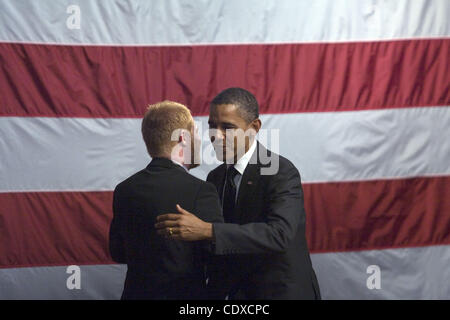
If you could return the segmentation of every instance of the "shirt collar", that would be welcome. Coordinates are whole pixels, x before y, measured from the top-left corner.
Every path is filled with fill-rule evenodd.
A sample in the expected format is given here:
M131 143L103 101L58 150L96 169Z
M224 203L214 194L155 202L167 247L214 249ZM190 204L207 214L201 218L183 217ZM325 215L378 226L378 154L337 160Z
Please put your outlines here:
M178 162L172 159L171 160L172 162L180 166L187 172L188 172L188 170L185 166Z
M241 174L239 175L243 175L244 172L256 148L256 139L254 139L254 140L248 151L234 164L235 169Z

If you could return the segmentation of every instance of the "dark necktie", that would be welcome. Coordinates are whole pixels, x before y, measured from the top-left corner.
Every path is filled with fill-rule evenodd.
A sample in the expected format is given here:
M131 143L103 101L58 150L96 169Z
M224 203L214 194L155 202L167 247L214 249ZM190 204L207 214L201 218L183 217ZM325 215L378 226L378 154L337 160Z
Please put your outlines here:
M235 211L236 187L236 183L235 185L234 179L238 172L232 165L227 168L225 185L224 190L224 198L222 199L223 207L223 214L226 222L234 223L238 223L237 218Z

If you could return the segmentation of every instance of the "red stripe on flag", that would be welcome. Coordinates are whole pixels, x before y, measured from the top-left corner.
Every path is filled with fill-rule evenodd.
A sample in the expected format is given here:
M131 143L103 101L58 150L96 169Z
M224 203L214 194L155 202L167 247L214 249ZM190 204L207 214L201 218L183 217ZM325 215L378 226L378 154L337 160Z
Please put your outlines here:
M307 219L307 236L311 253L330 252L450 244L450 177L432 177L407 179L336 183L304 184L304 188ZM0 218L2 229L0 236L0 267L18 267L23 266L112 263L108 253L108 233L112 212L112 192L39 192L37 193L6 193L0 194L1 211Z
M261 106L261 113L317 112L450 105L450 74L448 70L448 58L450 54L450 39L424 39L416 40L344 43L287 44L265 45L226 45L157 47L71 46L0 43L0 59L2 67L0 74L0 116L130 117L141 117L147 104L169 99L187 104L193 111L194 116L208 114L209 103L214 96L223 89L232 86L238 86L246 88L255 94Z
M18 193L0 193L0 218L2 229L0 235L0 267L17 267L48 265L84 264L91 264L114 263L111 259L108 252L108 241L109 226L112 215L112 192L40 192Z
M450 244L450 176L425 178L421 177L406 179L351 182L309 184L304 186L306 213L307 211L307 236L312 252L348 251L445 244Z

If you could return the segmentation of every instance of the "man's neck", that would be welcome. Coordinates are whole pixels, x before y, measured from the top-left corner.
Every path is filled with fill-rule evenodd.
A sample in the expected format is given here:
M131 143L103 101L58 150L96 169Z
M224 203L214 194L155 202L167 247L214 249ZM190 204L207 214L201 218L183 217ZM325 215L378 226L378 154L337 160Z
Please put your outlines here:
M171 157L170 160L176 164L181 166L187 171L189 171L190 167L184 163L184 160L181 160L175 157Z
M191 170L190 169L190 166L184 163L184 158L181 156L179 156L179 152L173 152L172 154L167 156L163 156L163 157L168 159L172 161L174 163L181 166L182 167L187 171Z

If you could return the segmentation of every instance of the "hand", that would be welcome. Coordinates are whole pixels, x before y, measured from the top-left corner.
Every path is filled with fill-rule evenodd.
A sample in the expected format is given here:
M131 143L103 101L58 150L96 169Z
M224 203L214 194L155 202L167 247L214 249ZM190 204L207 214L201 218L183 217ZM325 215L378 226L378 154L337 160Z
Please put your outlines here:
M209 240L213 240L212 228L212 224L205 222L186 210L182 209L177 203L177 211L181 214L174 213L170 213L157 216L157 222L155 226L157 233L171 239L187 241Z

